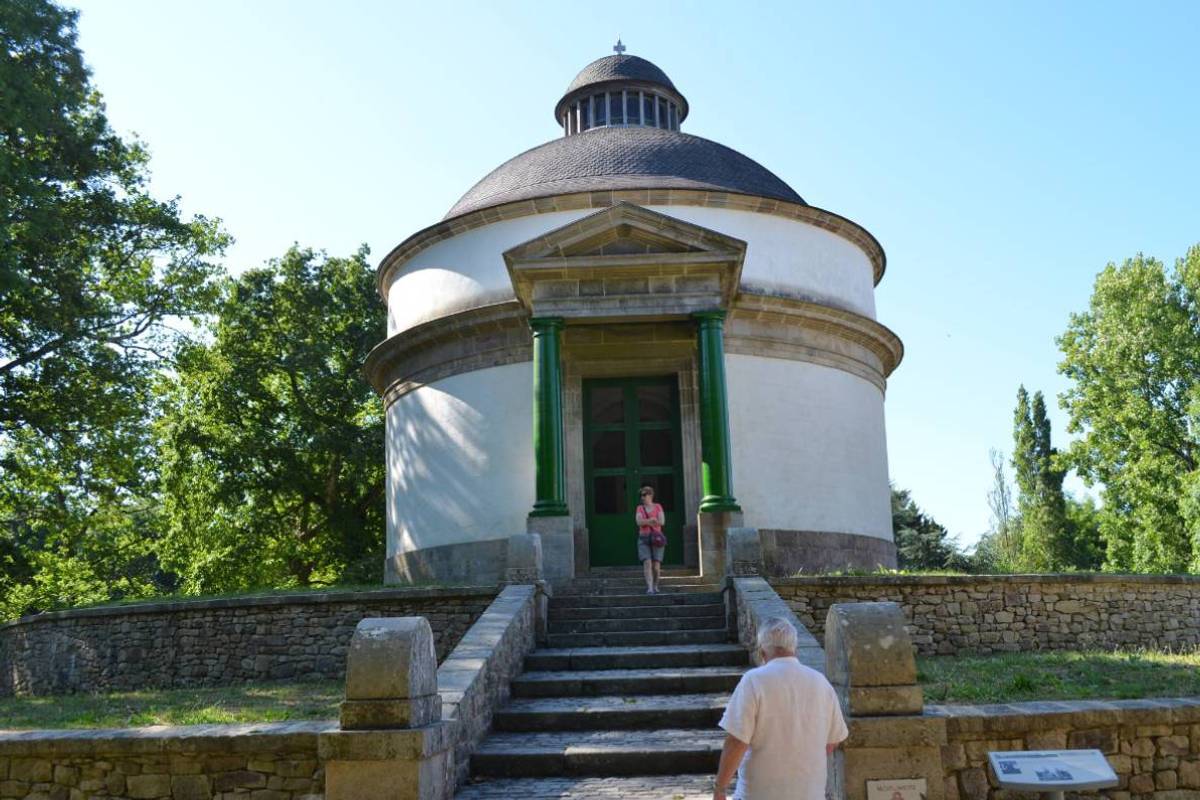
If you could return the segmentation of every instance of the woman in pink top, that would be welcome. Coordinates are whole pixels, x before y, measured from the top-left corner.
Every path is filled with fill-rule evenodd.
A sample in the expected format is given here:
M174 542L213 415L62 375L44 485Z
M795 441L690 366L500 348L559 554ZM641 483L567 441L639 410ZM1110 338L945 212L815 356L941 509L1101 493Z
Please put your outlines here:
M658 585L661 576L661 565L666 543L665 535L662 530L665 520L664 510L660 504L654 502L654 489L644 485L640 491L641 502L635 512L635 518L638 528L638 555L642 563L647 587L647 594L655 594L659 592Z

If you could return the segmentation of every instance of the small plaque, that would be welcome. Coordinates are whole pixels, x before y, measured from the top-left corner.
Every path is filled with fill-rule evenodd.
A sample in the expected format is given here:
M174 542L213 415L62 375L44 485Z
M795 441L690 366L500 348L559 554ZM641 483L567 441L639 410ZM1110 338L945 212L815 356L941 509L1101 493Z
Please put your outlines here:
M926 778L911 778L909 779L867 781L867 800L926 800L928 792Z

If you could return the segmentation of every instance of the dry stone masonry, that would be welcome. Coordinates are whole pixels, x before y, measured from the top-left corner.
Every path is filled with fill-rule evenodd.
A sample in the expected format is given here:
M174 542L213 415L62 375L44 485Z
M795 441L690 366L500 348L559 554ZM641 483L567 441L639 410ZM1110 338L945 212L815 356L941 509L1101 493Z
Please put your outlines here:
M770 579L771 586L786 600L801 622L822 639L827 611L835 603L891 601L902 607L914 644L920 654L982 653L1047 649L1186 648L1200 646L1200 576L1067 575L814 577Z
M133 605L55 612L25 618L0 626L0 696L214 685L267 680L340 680L344 675L347 651L355 626L365 617L424 616L432 627L438 659L444 658L495 597L495 587L462 587L445 589L397 589L281 595Z
M336 725L325 721L275 724L193 726L149 729L45 732L0 735L0 797L45 800L49 798L130 798L134 800L209 800L213 798L272 800L320 800L324 793L324 771L317 754L318 734Z
M1113 800L1193 800L1200 797L1200 698L1106 701L1033 702L983 706L926 706L926 716L945 721L946 741L942 749L945 800L1001 800L1014 796L999 789L986 761L988 750L1100 749L1118 776L1120 786L1097 793Z

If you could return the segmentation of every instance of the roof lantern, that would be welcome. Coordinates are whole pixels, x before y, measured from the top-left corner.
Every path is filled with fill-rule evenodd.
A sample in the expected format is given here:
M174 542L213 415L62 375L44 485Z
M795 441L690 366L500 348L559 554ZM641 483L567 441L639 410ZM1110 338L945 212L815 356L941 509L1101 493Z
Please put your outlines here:
M572 81L555 107L555 118L567 137L595 128L614 127L647 127L678 131L688 112L687 101L661 69L646 59L625 54L625 47L619 38L612 54L588 64Z

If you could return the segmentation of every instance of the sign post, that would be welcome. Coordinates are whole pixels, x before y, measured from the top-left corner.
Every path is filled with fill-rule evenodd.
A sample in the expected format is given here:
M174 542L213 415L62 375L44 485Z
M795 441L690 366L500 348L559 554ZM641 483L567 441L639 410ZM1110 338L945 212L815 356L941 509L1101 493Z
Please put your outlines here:
M1092 750L1002 751L988 753L989 762L1001 788L1039 792L1052 800L1063 800L1065 791L1079 791L1109 788L1118 785L1117 776L1101 752Z

